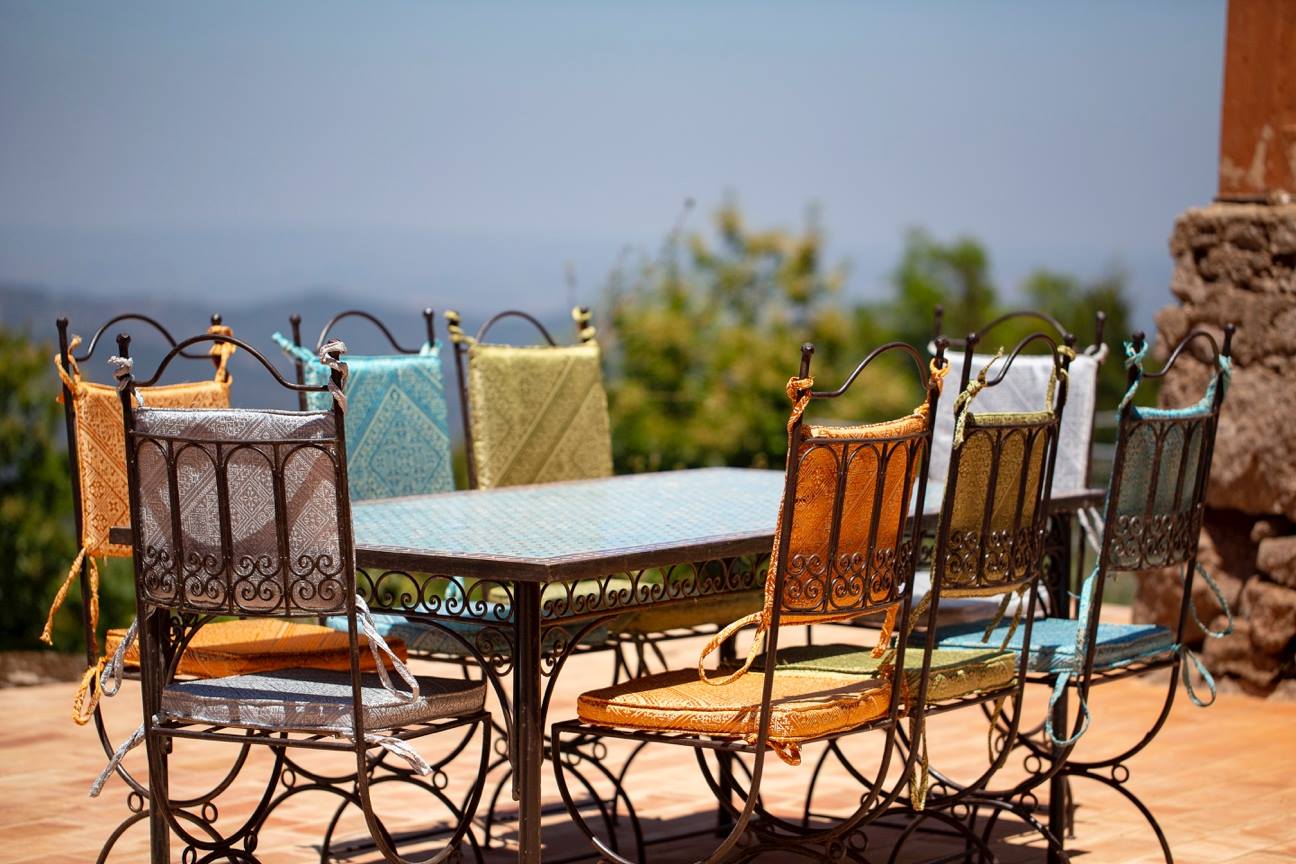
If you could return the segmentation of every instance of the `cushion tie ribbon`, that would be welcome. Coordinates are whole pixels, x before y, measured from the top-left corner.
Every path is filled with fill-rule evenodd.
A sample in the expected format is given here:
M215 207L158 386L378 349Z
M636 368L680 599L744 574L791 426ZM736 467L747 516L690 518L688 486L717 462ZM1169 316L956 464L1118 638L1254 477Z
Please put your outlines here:
M346 344L338 340L331 340L320 348L318 358L321 364L337 372L341 383L334 383L333 376L329 378L328 389L333 398L343 412L347 411L347 401L344 390L349 371L347 364L341 361L340 356L346 353Z
M572 309L571 315L573 320L576 324L579 338L582 343L587 343L593 341L597 332L595 327L591 324L592 319L592 315L588 307L581 306L577 306Z
M227 370L228 361L237 350L237 346L231 342L225 341L215 341L208 352L216 366L215 380L219 382L228 382L232 379ZM207 329L208 334L227 337L233 337L233 330L227 325L214 324Z
M476 339L470 336L462 329L460 313L454 310L446 310L443 316L447 324L447 328L452 342L458 344L464 344L471 345L476 344Z
M791 377L786 386L786 393L793 404L787 425L788 434L790 435L796 423L802 416L812 398L811 389L814 383L814 377L799 378Z
M1124 349L1126 356L1124 362L1125 368L1135 370L1135 375L1123 397L1118 404L1117 415L1131 402L1141 382L1143 374L1143 363L1149 349L1149 344L1144 340L1141 348L1135 349L1133 342L1124 342Z
M130 385L133 372L134 358L113 355L108 358L109 365L113 367L113 376L117 382L116 389L121 393ZM145 400L137 388L134 392L134 397L140 407L145 407Z
M1004 352L1001 346L992 358L977 374L974 380L970 382L966 389L957 395L952 409L958 417L953 438L953 446L957 448L963 444L966 419L972 402L976 397L987 385L989 372L996 362L1002 359Z
M395 653L377 629L372 614L363 598L358 593L355 597L356 620L368 641L369 647L375 662L376 671L384 689L410 702L416 701L421 696L417 680L408 667ZM410 688L408 693L394 686L387 670L387 661L399 676Z

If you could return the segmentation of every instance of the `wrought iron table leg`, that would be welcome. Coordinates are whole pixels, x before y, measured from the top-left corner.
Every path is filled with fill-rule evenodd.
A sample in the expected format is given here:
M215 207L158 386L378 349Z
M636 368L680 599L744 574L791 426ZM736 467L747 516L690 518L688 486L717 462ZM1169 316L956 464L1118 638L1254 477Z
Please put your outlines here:
M733 763L735 758L734 754L717 751L719 785L724 797L722 804L727 805L732 803L734 785L733 780ZM727 806L719 806L717 810L716 836L724 837L732 830L733 822ZM719 654L722 664L728 665L737 661L737 649L733 638L721 643Z
M1055 513L1051 517L1054 521L1055 536L1060 540L1056 551L1055 566L1050 583L1050 603L1059 617L1073 617L1073 612L1070 593L1072 577L1072 520L1069 514ZM1058 769L1049 780L1048 829L1060 844L1064 844L1067 824L1068 783L1065 773ZM1069 709L1069 692L1064 691L1052 709L1052 725L1064 735L1068 727ZM1050 846L1047 853L1048 864L1060 864L1066 858L1059 850Z
M541 668L541 613L540 608L541 586L535 582L515 582L515 663L513 671L513 735L510 747L514 771L514 796L518 803L518 861L522 864L537 864L540 860L541 794L541 772L544 756L544 735L542 709Z
M1065 832L1067 821L1067 779L1064 771L1059 770L1049 779L1048 829L1061 844L1065 844ZM1064 691L1052 710L1052 721L1055 729L1066 730L1068 721L1069 692ZM1048 851L1048 864L1060 864L1065 860L1058 850L1050 847Z

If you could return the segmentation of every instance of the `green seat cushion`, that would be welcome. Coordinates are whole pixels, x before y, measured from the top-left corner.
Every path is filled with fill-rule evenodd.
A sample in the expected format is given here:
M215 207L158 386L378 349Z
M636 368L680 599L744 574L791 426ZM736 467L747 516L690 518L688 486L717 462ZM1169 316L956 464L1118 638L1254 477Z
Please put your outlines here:
M763 602L763 589L754 588L746 591L704 596L629 613L611 624L614 632L642 635L677 629L690 629L708 625L725 626L734 621L761 609Z
M940 702L1007 686L1015 680L1018 658L1013 652L988 649L954 649L938 648L932 653L928 691L928 702ZM883 659L874 657L872 649L843 644L801 646L780 650L778 654L778 671L869 677L877 676ZM910 647L906 653L907 675L910 687L916 687L920 673L921 651ZM754 667L759 668L759 658Z

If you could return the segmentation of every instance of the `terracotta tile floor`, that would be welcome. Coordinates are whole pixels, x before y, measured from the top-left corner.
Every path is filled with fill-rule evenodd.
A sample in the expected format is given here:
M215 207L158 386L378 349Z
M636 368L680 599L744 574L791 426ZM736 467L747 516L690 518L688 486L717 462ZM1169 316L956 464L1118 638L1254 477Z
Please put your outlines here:
M1296 705L1224 694L1210 710L1196 709L1180 696L1167 726L1149 748L1131 761L1131 786L1160 817L1179 864L1296 862ZM70 683L0 690L0 862L92 862L104 840L125 812L125 785L114 779L98 800L86 798L87 784L105 762L92 728L76 728L69 719ZM627 785L648 836L708 828L715 823L692 753L658 747L644 752L628 776ZM1153 836L1133 808L1104 786L1077 783L1076 837L1068 841L1076 862L1153 862L1161 860ZM1130 681L1101 687L1092 703L1095 721L1080 750L1094 757L1135 739L1160 707L1165 685ZM335 810L335 800L312 792L286 802L264 833L257 853L266 863L318 861L322 827ZM931 722L932 764L957 777L969 777L986 758L986 723L976 712L960 712ZM216 777L231 757L228 747L180 741L173 759L174 791L196 793L201 779ZM770 760L763 789L768 807L798 817L808 778L819 752L808 748L803 766L792 768ZM390 787L377 797L379 810L397 831L428 825L445 816L431 796ZM578 689L608 680L610 657L592 655L574 659L561 678L551 717L568 718ZM269 754L257 751L250 759L243 778L221 800L221 825L233 824L255 801L269 765ZM828 766L813 801L816 813L848 813L860 790L836 765ZM1043 861L1042 844L1016 824L998 833L994 850L1003 862ZM546 861L577 854L588 848L562 813L546 819ZM129 684L108 706L112 739L119 742L136 724L138 691ZM649 860L668 863L697 860L713 837L655 845ZM143 822L125 833L109 861L147 861L147 828ZM923 838L906 846L900 861L924 860L950 847L948 839ZM511 860L512 828L506 821L494 827L490 862ZM860 766L876 765L876 744L861 735L845 745L851 761ZM692 640L669 645L671 663L689 664L699 646ZM870 859L884 860L894 833L872 831ZM363 822L349 811L338 828L341 838L364 837ZM463 756L450 777L450 791L461 790L472 767ZM308 754L311 767L346 767L334 754ZM1042 717L1043 699L1036 695L1026 708L1030 717ZM431 756L446 745L425 738L424 753ZM142 772L143 752L135 752L126 764ZM342 859L357 862L377 860L372 854L356 853ZM505 792L500 808L506 818L512 807ZM609 759L619 764L620 748L614 747ZM179 861L180 845L172 844L173 859Z

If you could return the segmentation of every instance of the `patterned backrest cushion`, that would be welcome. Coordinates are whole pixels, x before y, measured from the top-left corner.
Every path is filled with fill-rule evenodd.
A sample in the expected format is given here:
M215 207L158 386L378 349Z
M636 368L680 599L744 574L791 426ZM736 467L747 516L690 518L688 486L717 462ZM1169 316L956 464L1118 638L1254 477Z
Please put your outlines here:
M1215 420L1213 405L1200 403L1185 409L1130 408L1131 416L1121 426L1116 459L1120 469L1110 494L1115 495L1115 517L1110 564L1114 567L1132 570L1183 563L1196 551L1202 513L1204 490L1197 487L1205 459L1203 449Z
M82 543L88 555L128 557L131 553L131 547L108 542L110 528L130 525L121 396L114 387L85 381L76 376L72 382L76 446L80 484L83 532ZM162 408L216 408L229 406L230 379L180 383L139 389L146 406Z
M471 452L479 488L486 488L602 477L613 474L608 413L598 344L591 342L571 347L519 347L477 343L468 348L467 384L472 445Z
M895 420L859 426L835 427L806 425L799 448L796 485L782 602L782 623L799 624L848 619L896 600L898 588L912 572L912 550L904 529L927 430L926 405L917 413ZM776 535L766 587L766 616L772 612L781 541L781 532Z
M135 569L147 599L162 606L235 614L321 614L343 611L350 592L352 562L344 560L341 531L351 529L340 520L338 496L338 458L334 416L328 412L289 412L228 409L180 410L141 408L135 412L135 448L138 470L140 560Z
M942 515L948 522L947 546L941 570L941 593L953 596L977 596L1004 593L1036 576L1043 549L1043 514L1039 512L1045 479L1048 445L1056 429L1056 414L1047 411L1016 413L969 412L957 472L948 482L953 484L953 499ZM982 399L996 388L988 388L981 393Z
M1087 489L1091 450L1092 428L1096 402L1098 363L1093 356L1078 353L1068 370L1067 407L1062 420L1053 487L1058 492L1073 492ZM1043 404L1053 365L1052 355L1018 355L1002 382L981 391L975 402L982 412L1033 412ZM932 484L944 484L948 470L955 422L952 406L958 392L951 387L938 404L929 475ZM948 382L961 381L964 355L954 351L949 357L950 369ZM973 358L973 374L994 360L992 355L976 354Z
M425 344L418 354L373 356L347 355L348 376L345 387L348 403L346 418L347 457L351 500L407 496L454 490L454 480L444 380L438 346ZM305 384L320 385L327 384L330 372L315 356L276 333L274 337L289 355L303 363ZM308 393L307 404L313 410L326 411L332 403L328 392Z

